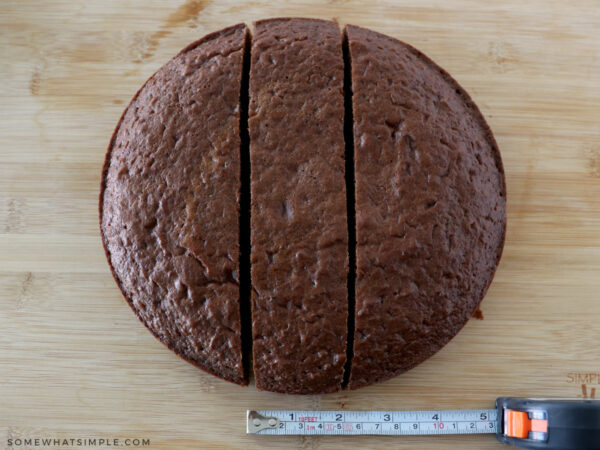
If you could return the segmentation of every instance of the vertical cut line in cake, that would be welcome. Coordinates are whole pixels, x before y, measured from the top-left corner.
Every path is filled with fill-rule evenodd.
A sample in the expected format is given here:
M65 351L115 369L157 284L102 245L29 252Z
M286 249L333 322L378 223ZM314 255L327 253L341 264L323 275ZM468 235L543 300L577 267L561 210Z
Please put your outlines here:
M251 251L250 228L250 208L251 203L250 180L250 141L248 127L249 88L249 79L251 59L251 41L252 37L250 31L246 29L240 96L240 181L239 240L240 258L239 262L240 270L240 309L242 352L242 362L245 376L247 380L251 372L252 358L252 331L251 300L250 255Z
M345 161L345 171L348 238L348 265L347 286L348 304L346 361L344 369L343 387L347 387L349 382L352 364L354 340L355 316L356 246L355 190L354 161L353 114L353 101L351 71L351 58L346 30L344 28L342 42L344 65L344 106L345 110L344 117Z

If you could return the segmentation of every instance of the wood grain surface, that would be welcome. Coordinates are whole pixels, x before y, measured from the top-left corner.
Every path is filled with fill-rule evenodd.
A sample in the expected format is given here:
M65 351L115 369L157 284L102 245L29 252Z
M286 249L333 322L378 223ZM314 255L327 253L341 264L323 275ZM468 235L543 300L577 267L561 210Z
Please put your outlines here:
M0 7L0 448L13 437L139 437L151 439L150 449L244 448L376 448L487 449L502 448L491 436L394 438L379 437L269 438L244 435L246 408L398 409L490 407L498 395L559 396L600 396L600 9L598 1L381 1L162 1L134 0L42 1L3 1ZM130 311L111 277L98 233L97 200L102 160L112 131L126 103L147 78L183 46L209 32L238 22L285 15L328 18L369 27L413 44L450 72L475 99L496 134L506 168L508 191L508 231L504 257L482 308L484 320L471 320L460 334L437 355L415 369L388 382L352 392L302 397L264 393L222 382L178 359L151 336Z

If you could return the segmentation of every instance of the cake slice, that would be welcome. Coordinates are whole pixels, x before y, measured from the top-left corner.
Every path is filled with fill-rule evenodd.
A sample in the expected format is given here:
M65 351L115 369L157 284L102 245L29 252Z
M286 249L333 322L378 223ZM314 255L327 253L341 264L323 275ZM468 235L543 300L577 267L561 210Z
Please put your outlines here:
M388 379L422 362L444 346L463 326L473 314L488 288L501 255L506 224L504 175L499 151L489 128L478 109L458 83L419 51L399 41L372 31L349 25L345 30L351 69L354 130L354 151L356 211L356 253L355 326L349 388L356 388Z
M113 275L134 312L156 337L183 358L212 374L238 384L248 384L242 362L239 273L240 121L240 92L247 28L240 24L209 35L187 47L149 79L128 106L112 138L104 168L100 202L102 238Z
M259 389L298 394L334 392L341 388L346 357L347 315L347 228L344 159L344 102L343 85L344 71L340 31L336 22L306 19L273 19L256 22L251 54L249 122L251 171L251 258L253 361L256 384Z

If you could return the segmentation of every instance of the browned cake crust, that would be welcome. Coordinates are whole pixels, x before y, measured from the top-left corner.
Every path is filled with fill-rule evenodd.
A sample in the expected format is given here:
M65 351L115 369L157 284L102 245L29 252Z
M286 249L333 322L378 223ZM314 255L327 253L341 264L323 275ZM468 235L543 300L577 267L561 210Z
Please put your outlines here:
M183 358L211 373L234 383L247 384L242 365L239 290L239 243L240 137L240 91L246 27L240 24L209 35L190 45L153 75L134 97L121 119L111 141L104 168L100 202L101 226L103 241L113 274L129 304L140 319L157 338Z
M344 168L344 135L343 62L339 27L334 22L304 19L275 19L256 22L252 44L249 119L251 170L252 312L254 370L257 388L286 393L320 393L338 391L341 387L346 356L347 288L347 234Z
M354 354L349 387L356 388L387 379L415 366L436 352L456 334L473 314L488 288L500 258L505 234L505 182L499 151L490 130L478 109L458 83L419 51L399 41L372 31L349 25L346 29L351 63L354 126L357 262Z

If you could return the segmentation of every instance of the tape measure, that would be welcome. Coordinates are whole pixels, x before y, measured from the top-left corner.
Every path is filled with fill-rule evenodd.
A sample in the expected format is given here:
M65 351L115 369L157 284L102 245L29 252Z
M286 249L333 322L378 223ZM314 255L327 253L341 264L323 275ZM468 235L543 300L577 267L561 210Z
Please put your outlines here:
M345 411L247 410L247 433L272 436L283 435L339 435L343 436L366 435L384 435L395 436L418 435L482 434L487 433L494 434L501 442L523 448L540 449L600 449L600 400L556 399L539 399L502 397L497 399L495 409L408 411Z

